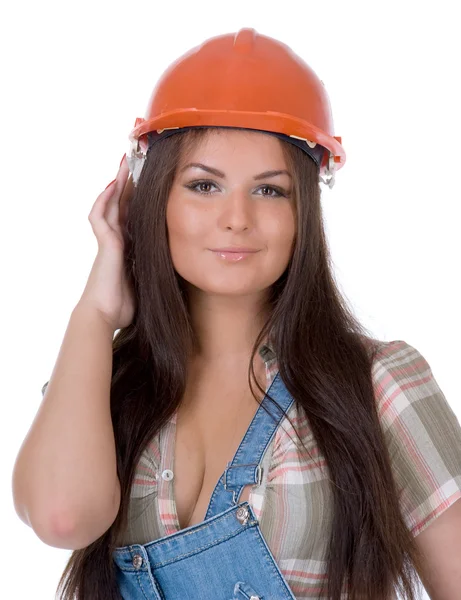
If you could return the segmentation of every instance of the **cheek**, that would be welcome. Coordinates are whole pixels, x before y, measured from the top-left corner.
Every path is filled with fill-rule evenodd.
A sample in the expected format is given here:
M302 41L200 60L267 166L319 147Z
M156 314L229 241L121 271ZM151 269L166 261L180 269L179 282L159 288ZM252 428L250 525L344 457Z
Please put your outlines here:
M204 211L200 211L192 207L183 201L179 202L172 197L167 205L166 216L169 248L174 269L185 279L189 281L195 279L197 269L204 268L199 263L198 257L203 250L209 235L210 228Z
M296 233L296 225L293 211L288 209L281 211L277 214L273 215L273 218L267 221L267 225L264 234L267 240L270 259L277 263L287 263L290 258L292 250L294 238Z
M185 203L180 204L171 200L167 207L166 217L168 234L171 250L179 250L178 245L187 250L188 244L194 244L204 239L204 235L207 229L206 220L203 213L193 209Z

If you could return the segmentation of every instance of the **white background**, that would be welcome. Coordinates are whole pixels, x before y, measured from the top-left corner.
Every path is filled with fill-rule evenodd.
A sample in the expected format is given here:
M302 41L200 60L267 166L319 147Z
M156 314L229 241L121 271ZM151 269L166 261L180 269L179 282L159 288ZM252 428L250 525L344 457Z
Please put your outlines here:
M338 173L333 191L322 185L322 199L335 267L342 289L363 322L382 340L405 339L423 354L459 420L461 416L459 389L460 289L460 196L458 180L461 136L460 116L459 33L454 14L458 2L294 2L235 2L101 2L16 2L2 10L0 31L2 85L0 114L2 191L1 248L2 270L2 371L1 465L2 597L51 600L70 551L48 547L14 513L10 476L16 456L41 402L41 386L49 379L72 308L80 298L98 246L87 217L97 196L115 176L136 117L142 117L155 82L168 65L187 50L210 37L248 27L285 42L312 67L324 82L331 101L336 135L341 135L348 162Z

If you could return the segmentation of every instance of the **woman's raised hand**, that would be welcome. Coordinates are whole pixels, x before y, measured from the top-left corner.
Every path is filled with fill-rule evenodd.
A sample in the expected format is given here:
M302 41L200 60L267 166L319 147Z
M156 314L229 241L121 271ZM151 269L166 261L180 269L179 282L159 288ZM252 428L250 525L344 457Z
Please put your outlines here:
M98 251L85 288L78 304L93 307L114 330L128 326L133 320L135 309L135 298L131 282L125 270L124 251L125 246L123 233L126 221L127 207L133 188L125 155L121 163L116 177L97 198L88 216L90 222L98 244Z

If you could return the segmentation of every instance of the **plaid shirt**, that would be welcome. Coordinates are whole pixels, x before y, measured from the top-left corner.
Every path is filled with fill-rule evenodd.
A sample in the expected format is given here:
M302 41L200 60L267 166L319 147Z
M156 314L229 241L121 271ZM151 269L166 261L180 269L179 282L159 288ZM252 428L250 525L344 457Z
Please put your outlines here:
M461 496L461 427L432 373L430 366L418 350L401 340L381 343L372 371L378 413L388 449L399 496L401 511L405 521L414 536L421 532ZM321 470L296 443L296 436L289 421L284 417L263 456L263 479L260 485L252 488L249 501L260 522L261 531L296 599L326 598L326 565L325 558L332 520L332 499L327 466L314 438L304 409L294 401L288 413ZM131 493L128 527L118 541L117 546L138 543L142 544L179 531L170 482L161 477L162 470L171 468L173 463L173 447L176 419L176 413L147 446L138 464ZM278 370L275 354L269 345L263 344L259 352L266 364L267 391Z

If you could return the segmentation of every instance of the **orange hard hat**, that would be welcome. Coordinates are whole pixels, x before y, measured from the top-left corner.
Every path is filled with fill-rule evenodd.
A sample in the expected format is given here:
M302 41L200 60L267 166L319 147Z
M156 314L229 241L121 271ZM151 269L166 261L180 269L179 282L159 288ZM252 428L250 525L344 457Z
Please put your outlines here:
M200 127L227 127L257 130L271 133L294 143L316 158L321 182L333 187L336 172L345 164L346 156L339 136L334 136L330 102L324 84L310 67L284 43L270 37L259 34L252 28L244 28L237 32L216 36L191 49L171 64L161 76L151 95L144 118L137 118L129 137L131 144L127 157L135 186L154 138L164 137L186 129Z

